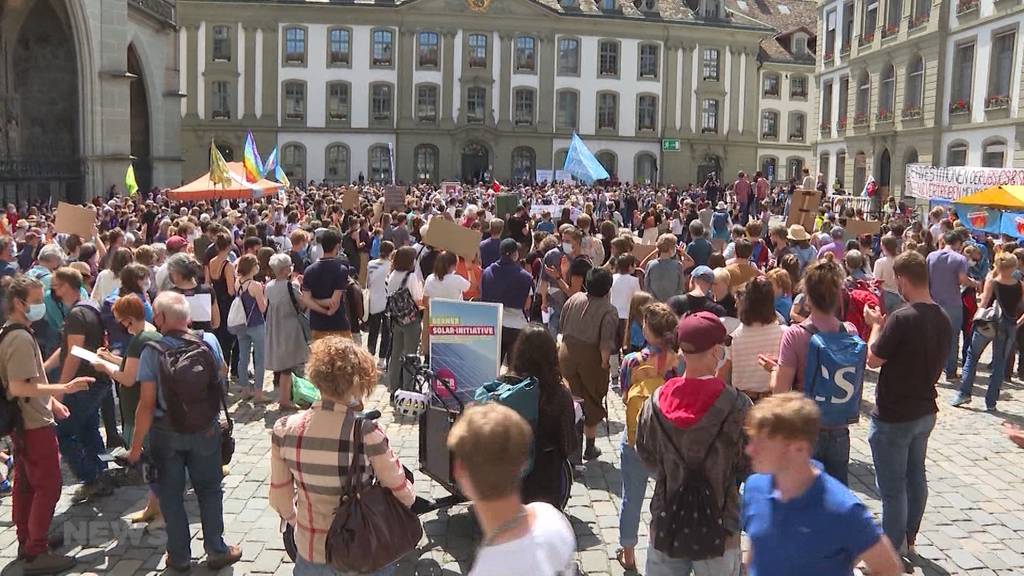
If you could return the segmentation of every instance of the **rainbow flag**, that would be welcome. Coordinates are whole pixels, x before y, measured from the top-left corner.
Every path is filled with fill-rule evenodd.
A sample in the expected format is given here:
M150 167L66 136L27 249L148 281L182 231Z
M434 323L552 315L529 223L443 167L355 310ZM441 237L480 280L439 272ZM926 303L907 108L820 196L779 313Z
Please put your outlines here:
M243 164L244 168L246 181L253 183L258 182L262 177L264 173L264 169L261 158L257 150L256 145L251 130L247 134L244 150Z

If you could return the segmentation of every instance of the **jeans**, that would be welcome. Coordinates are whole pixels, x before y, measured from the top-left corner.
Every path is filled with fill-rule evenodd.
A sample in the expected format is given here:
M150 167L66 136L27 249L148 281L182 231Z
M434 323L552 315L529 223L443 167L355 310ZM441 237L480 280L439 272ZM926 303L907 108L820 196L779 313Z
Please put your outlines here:
M824 429L820 430L813 458L822 463L826 473L846 485L848 484L848 477L850 446L850 439L849 428Z
M876 483L882 502L882 524L885 534L898 550L907 544L912 544L920 527L928 495L926 471L926 456L928 440L936 422L936 414L931 414L909 422L889 423L871 418L868 438L871 449L876 478Z
M238 381L242 390L251 390L262 391L264 380L264 368L266 325L260 324L256 326L248 326L237 334L239 346L238 371ZM248 374L250 359L255 356L254 367L254 382L250 383Z
M404 357L409 354L416 354L420 343L422 323L417 321L404 326L392 325L391 355L388 368L388 384L390 393L400 389Z
M68 418L57 422L57 433L61 454L81 482L90 483L98 479L102 471L106 469L106 463L100 460L99 455L106 452L103 440L99 430L100 419L99 414L100 406L111 393L111 384L98 381L88 389L65 396L63 402L69 410L70 414Z
M48 551L48 535L56 504L60 498L62 485L57 438L53 426L15 432L15 477L13 489L11 517L16 529L19 551L33 557Z
M622 548L635 548L638 542L638 530L641 517L643 501L646 493L649 477L647 470L639 458L634 447L626 443L626 433L624 430L620 447L620 463L622 483L621 494L621 506L619 522L619 530L620 534L619 543Z
M547 326L550 334L557 343L557 338L560 326L560 321L561 307L551 307Z
M380 339L380 347L377 353L379 359L387 359L389 350L391 343L391 333L390 324L385 317L384 312L370 314L367 322L368 338L368 349L372 355L377 349L378 336Z
M1017 329L1014 317L1002 319L997 327L994 339L990 340L981 334L979 330L974 330L969 356L964 365L963 375L959 390L959 397L971 397L978 363L982 354L990 341L993 347L992 352L991 372L985 397L986 407L994 408L998 399L1006 368L1007 360L1015 349Z
M219 342L225 362L230 368L231 374L237 377L238 354L237 337L229 332L226 326L226 316L222 318L221 324L214 332Z
M190 563L191 555L189 522L184 503L184 495L187 474L198 500L202 526L204 547L208 555L223 555L229 550L223 539L224 532L220 426L216 423L204 432L189 434L176 433L168 424L157 420L150 432L149 439L152 459L157 468L158 479L157 488L162 513L166 522L167 552L170 564L181 565Z
M350 572L342 572L335 569L330 565L326 564L317 564L304 559L299 553L296 557L293 572L293 576L365 576ZM395 570L395 565L392 564L373 573L372 576L391 576Z
M688 576L691 572L696 576L739 576L741 565L741 553L739 548L727 549L721 557L697 561L672 558L657 550L652 545L647 552L646 576Z
M955 306L947 306L943 305L942 307L950 321L952 329L952 336L951 347L946 361L945 372L947 377L952 377L956 374L958 354L958 342L963 322L963 310L961 302L957 302Z

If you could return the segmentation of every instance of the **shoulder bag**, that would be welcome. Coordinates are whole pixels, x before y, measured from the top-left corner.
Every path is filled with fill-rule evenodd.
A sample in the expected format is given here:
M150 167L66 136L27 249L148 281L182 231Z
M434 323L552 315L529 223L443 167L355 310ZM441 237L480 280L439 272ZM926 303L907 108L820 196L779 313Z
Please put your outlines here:
M305 342L308 344L311 338L311 329L308 316L300 308L292 287L291 281L290 280L286 282L286 289L298 319L299 324L302 331Z

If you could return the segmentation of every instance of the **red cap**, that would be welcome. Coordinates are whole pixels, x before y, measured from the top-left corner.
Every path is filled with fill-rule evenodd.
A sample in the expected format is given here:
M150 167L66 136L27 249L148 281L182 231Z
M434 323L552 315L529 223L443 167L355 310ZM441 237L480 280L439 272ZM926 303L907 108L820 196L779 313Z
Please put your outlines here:
M166 246L168 250L175 252L179 252L185 249L187 245L187 240L180 236L176 235L170 237L166 242Z
M698 354L706 351L717 345L724 343L727 337L727 330L719 318L711 312L703 311L681 318L678 323L676 330L676 337L679 348L683 353Z

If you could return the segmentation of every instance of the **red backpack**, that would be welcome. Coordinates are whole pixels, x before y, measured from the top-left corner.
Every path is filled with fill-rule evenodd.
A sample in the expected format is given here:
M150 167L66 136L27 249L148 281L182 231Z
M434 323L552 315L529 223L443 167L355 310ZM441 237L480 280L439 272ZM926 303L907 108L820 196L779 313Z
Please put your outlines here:
M870 334L870 328L865 321L864 310L866 306L877 308L884 314L884 299L882 293L882 280L848 280L844 286L842 293L841 319L854 325L862 339L866 342Z

